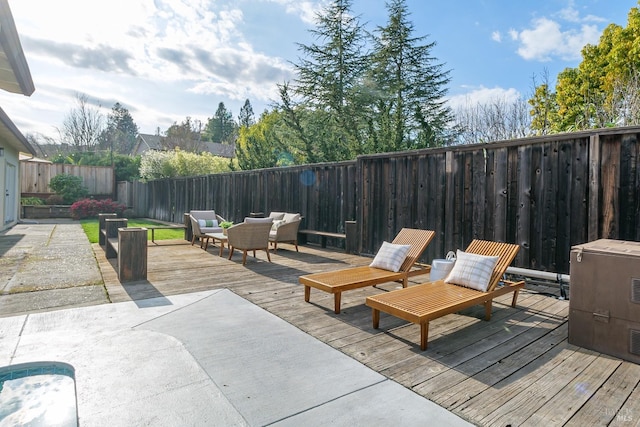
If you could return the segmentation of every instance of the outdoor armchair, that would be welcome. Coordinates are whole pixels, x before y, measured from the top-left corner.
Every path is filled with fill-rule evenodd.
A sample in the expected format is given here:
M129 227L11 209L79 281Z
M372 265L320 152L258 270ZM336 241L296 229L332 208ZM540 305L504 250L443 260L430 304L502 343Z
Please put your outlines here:
M290 213L282 213L281 219L274 219L272 227L269 236L269 240L273 248L274 252L276 252L278 248L278 243L289 243L294 245L297 252L298 252L298 231L302 218L297 212L296 214ZM274 218L274 214L273 211L269 217Z
M205 240L205 233L222 233L222 228L218 225L225 220L221 216L216 214L214 210L192 210L190 213L190 218L192 230L192 235L191 244L193 245L197 237L199 239L202 247Z
M245 222L232 226L227 230L227 234L229 251L229 255L228 259L231 259L235 249L243 250L243 265L246 264L247 251L251 250L255 258L255 250L264 250L267 254L267 259L271 262L269 251L269 233L271 229L272 221L270 218L245 218Z

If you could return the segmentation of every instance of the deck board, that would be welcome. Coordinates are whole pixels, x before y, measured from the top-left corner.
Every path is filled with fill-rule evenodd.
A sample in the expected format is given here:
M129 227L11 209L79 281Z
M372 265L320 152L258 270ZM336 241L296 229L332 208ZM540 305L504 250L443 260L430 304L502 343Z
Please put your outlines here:
M241 255L235 254L232 261L218 255L218 247L210 245L207 251L180 240L156 242L148 246L148 269L146 281L119 284L117 277L115 260L107 260L97 243L94 249L110 300L116 302L226 288L395 381L477 425L623 425L638 424L640 417L640 366L568 344L567 340L568 302L528 289L521 292L516 309L510 306L511 295L501 296L494 301L491 321L483 320L484 310L481 305L430 322L429 349L423 352L419 347L419 327L383 313L378 330L372 328L371 309L364 304L365 297L399 288L400 284L392 283L343 293L341 314L333 314L333 296L313 289L310 303L304 302L304 287L297 282L300 275L368 264L371 259L310 245L301 247L299 254L287 245L282 245L269 264L264 253L248 257L245 268L241 263ZM417 276L409 279L409 286L425 281L429 276Z

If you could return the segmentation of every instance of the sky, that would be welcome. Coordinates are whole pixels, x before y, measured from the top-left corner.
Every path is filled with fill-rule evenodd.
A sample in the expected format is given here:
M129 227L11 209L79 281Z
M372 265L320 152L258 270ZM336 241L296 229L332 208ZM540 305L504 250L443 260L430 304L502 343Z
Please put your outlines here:
M278 100L277 85L295 79L293 64L300 62L299 44L310 45L316 41L310 31L315 28L315 14L326 4L324 0L8 0L36 90L30 97L0 91L0 106L24 135L45 136L59 143L64 120L77 105L77 96L86 96L90 104L107 116L116 101L128 109L141 133L163 132L174 123L181 123L188 117L206 123L222 101L235 119L247 98L251 102L256 118ZM604 28L613 23L626 28L629 10L639 5L635 0L406 0L415 37L424 37L424 43L436 43L431 55L450 73L447 98L452 108L483 102L528 99L546 74L554 85L557 74L568 67L577 67L581 60L580 51L587 44L597 44ZM385 0L353 0L352 12L371 33L388 22Z

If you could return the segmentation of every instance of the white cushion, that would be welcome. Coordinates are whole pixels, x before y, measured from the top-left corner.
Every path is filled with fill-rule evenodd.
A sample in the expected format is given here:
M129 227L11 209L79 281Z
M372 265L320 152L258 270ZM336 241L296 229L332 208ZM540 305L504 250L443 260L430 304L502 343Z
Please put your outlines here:
M277 231L278 228L282 225L286 223L286 221L282 219L278 220L274 220L272 226L271 230L273 231Z
M456 261L452 270L445 279L445 282L459 285L486 292L493 272L499 258L498 256L487 256L469 253L458 250L456 256Z
M284 217L285 213L283 212L271 212L269 216L269 217L274 219L274 221L277 220L282 220Z
M411 247L410 245L401 245L389 243L384 241L370 266L395 272L399 271Z
M300 214L298 213L292 214L294 213L285 213L283 219L284 221L288 222L292 222L300 219Z
M269 217L265 218L258 218L246 217L244 221L246 223L272 223L273 220L274 219Z
M200 228L207 228L218 227L218 221L214 219L198 219L198 223Z

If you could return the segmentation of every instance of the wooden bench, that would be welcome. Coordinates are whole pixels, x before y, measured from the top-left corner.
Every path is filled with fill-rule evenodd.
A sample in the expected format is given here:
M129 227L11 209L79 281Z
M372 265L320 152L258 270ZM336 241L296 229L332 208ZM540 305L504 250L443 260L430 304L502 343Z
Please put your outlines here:
M358 253L357 241L358 242L357 236L356 221L345 221L345 233L341 233L306 229L298 229L298 243L303 244L307 244L307 236L319 236L322 249L326 247L327 238L341 239L345 240L345 253Z
M185 230L186 226L185 225L173 224L167 224L163 225L159 225L149 226L144 227L151 231L151 242L154 243L155 241L155 230L158 229L181 229Z
M148 232L147 228L137 227L127 227L128 219L115 218L109 215L103 217L99 216L99 241L104 250L107 259L117 258L117 271L118 277L121 282L143 280L147 278L147 236Z
M306 244L308 235L316 236L320 236L321 246L322 248L326 248L326 244L327 238L331 238L342 239L346 240L347 237L345 233L339 233L323 231L312 230L306 229L299 229L297 233L303 237L298 239L301 244Z

